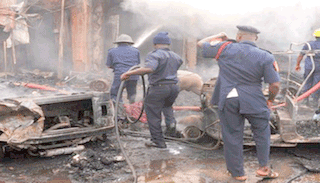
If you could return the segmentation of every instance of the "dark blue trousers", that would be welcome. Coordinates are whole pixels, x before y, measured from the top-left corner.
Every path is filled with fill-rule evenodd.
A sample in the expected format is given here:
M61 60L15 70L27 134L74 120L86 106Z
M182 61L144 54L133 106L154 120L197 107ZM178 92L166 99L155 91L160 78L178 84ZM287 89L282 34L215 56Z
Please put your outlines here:
M233 177L244 176L245 174L243 164L244 166L243 153L243 141L244 127L245 119L247 119L251 125L251 129L253 133L253 138L256 144L257 155L258 161L260 166L267 166L269 160L270 146L270 137L271 133L270 131L269 120L270 114L268 111L260 114L240 114L239 111L240 111L239 98L237 97L226 99L225 107L221 110L219 112L220 123L222 128L222 134L224 145L224 152L227 168Z
M173 113L172 106L176 99L178 95L179 91L179 86L175 84L166 84L162 85L150 86L147 93L144 104L150 132L151 136L151 140L155 142L156 143L164 143L164 139L162 134L161 123L161 114L165 108L166 111L167 109L166 117L173 118L174 118Z
M167 128L170 127L172 127L176 125L176 119L174 117L172 106L171 107L167 107L163 108L163 111L162 111L165 118L165 123Z
M130 103L134 103L136 95L136 92L137 80L126 80L124 84L124 88L126 89L127 93L127 99L128 99ZM111 99L116 100L118 92L121 82L120 76L118 77L114 76L114 79L111 88L110 93ZM119 100L122 101L122 99Z

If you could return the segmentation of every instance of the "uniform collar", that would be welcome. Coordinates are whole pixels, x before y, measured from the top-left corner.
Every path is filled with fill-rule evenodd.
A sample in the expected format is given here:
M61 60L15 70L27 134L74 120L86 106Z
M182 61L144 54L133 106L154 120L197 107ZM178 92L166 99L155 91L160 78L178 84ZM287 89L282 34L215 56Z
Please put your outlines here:
M119 44L118 47L128 47L130 45L126 44Z
M251 41L242 41L238 43L248 44L256 47L257 46L256 43L255 43Z
M168 48L159 48L155 50L161 50L170 51L170 49Z

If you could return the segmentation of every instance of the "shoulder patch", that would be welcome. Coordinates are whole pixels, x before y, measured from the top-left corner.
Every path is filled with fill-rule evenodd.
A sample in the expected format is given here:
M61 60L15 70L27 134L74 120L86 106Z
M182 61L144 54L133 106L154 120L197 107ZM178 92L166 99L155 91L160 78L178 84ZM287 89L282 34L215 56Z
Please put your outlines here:
M279 72L280 70L279 66L276 60L273 62L273 66L275 70L275 71Z

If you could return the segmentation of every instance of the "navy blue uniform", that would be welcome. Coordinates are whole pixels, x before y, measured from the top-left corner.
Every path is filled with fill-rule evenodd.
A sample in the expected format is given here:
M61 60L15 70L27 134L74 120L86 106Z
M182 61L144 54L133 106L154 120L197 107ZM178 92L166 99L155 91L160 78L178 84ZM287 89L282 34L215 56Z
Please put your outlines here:
M280 78L273 65L275 59L272 54L257 47L254 42L246 41L229 44L223 50L218 60L219 69L220 69L218 78L212 98L211 104L218 105L220 122L222 129L222 133L224 144L224 149L227 167L228 171L235 177L244 175L243 162L243 132L245 118L250 122L256 146L258 159L260 166L266 166L269 160L270 142L270 132L269 119L270 113L264 96L262 92L262 81L269 83L279 82ZM204 43L203 48L203 56L207 58L215 58L221 45L226 42L222 42L213 46L208 43Z
M317 84L320 80L320 53L317 53L313 58L315 65L315 69L313 73L309 78L305 84L304 91L304 92L308 90L313 86ZM304 73L304 78L306 79L307 75L308 76L312 69L312 64L311 59L308 55L305 60ZM316 41L310 41L309 43L311 47L312 50L320 50L320 37L319 39L318 37ZM315 101L319 101L318 100L320 96L320 90L317 90L313 95ZM305 44L302 49L303 50L309 50L309 48L307 44ZM301 53L301 55L304 55L306 53Z
M148 54L146 59L145 68L150 68L155 72L148 74L149 82L149 86L146 98L144 103L150 132L152 137L152 141L158 144L163 144L164 142L161 126L161 113L164 109L166 112L166 117L172 118L174 119L173 113L172 106L179 93L179 86L177 85L178 81L177 75L177 71L183 63L182 59L175 53L166 48L164 49L158 49Z
M120 43L118 47L110 49L108 53L107 62L107 66L113 69L114 75L112 86L110 92L111 98L116 101L118 91L120 86L121 82L120 76L127 71L132 67L140 64L140 54L139 50L133 47L126 44L122 44ZM129 80L125 81L124 85L127 91L128 96L127 96L131 104L135 101L136 89L137 81L139 78L138 74L134 76L131 76Z

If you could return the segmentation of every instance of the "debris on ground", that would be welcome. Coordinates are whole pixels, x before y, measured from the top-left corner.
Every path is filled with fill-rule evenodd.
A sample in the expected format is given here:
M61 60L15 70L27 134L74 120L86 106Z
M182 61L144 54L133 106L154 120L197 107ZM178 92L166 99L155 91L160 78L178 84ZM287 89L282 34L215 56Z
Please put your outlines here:
M320 135L320 127L317 123L312 120L307 120L305 121L299 121L295 124L297 124L297 133L303 136L308 138L315 137L319 137Z

